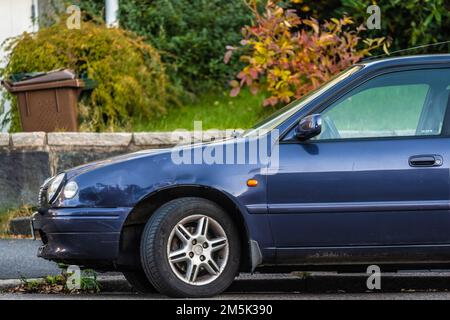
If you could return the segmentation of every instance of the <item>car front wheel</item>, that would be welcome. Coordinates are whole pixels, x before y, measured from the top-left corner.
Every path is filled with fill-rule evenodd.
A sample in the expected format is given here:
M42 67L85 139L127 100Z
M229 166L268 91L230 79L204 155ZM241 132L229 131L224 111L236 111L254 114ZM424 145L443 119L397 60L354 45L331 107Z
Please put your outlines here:
M157 210L147 223L142 236L141 249L142 265L147 276L156 289L162 293L174 297L203 297L216 295L224 291L232 282L237 274L239 267L240 251L239 236L232 220L222 208L209 200L198 198L181 198L169 202Z

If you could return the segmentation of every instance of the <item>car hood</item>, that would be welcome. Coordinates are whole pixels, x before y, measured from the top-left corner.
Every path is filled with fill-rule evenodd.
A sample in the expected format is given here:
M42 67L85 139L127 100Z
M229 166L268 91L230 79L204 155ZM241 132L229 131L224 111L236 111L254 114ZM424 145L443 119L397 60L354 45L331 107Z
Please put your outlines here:
M154 149L144 150L136 152L126 154L112 157L102 160L92 162L82 165L73 168L66 171L67 177L69 179L74 177L80 174L88 172L102 167L119 163L131 160L155 155L159 155L171 152L171 149L167 148L165 149Z
M69 179L81 174L103 167L141 158L144 158L160 156L166 154L170 154L173 150L173 148L166 148L162 149L153 149L143 150L113 157L102 160L89 163L79 166L73 168L66 171L67 177ZM231 141L237 142L235 139L242 140L241 138L234 138L232 137L214 141L192 144L188 144L179 146L177 147L184 149L202 148L208 145L217 144L224 144Z

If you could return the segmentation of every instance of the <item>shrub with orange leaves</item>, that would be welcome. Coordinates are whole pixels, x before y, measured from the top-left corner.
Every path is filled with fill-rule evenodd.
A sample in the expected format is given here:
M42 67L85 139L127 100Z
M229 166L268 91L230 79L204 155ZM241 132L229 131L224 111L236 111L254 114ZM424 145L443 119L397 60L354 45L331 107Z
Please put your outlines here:
M300 97L314 89L340 71L352 65L371 53L374 49L383 48L386 53L389 43L387 38L363 39L358 35L365 29L362 25L355 27L352 19L348 17L338 19L334 18L321 24L313 18L307 19L300 19L293 10L286 10L269 1L266 6L264 13L259 14L256 4L251 7L255 16L255 26L246 26L242 29L243 39L239 48L228 46L224 59L226 63L235 51L244 51L240 58L245 63L245 67L237 74L237 79L231 81L231 96L236 96L243 87L247 86L254 93L264 89L269 95L263 104L273 106L289 102Z

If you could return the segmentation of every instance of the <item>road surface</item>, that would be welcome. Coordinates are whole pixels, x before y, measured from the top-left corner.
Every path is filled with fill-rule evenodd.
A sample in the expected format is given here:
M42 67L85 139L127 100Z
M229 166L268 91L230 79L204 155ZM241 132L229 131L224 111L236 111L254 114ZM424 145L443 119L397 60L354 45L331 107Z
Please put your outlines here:
M37 241L20 239L15 240L0 240L0 279L15 279L23 277L28 278L36 278L57 273L59 273L59 270L56 264L45 260L37 258L36 254L41 242Z
M228 292L215 298L219 299L238 300L261 299L277 300L284 299L314 300L321 299L332 300L355 299L405 300L418 299L423 300L450 299L450 272L408 272L395 274L389 273L381 274L381 291L368 292L366 283L368 274L352 274L312 273L304 278L290 274L267 275L261 274L251 275L245 274L241 276L233 283ZM0 240L0 285L3 279L38 278L53 274L60 274L57 265L36 257L36 252L41 242L28 240ZM168 299L160 294L142 295L134 293L120 274L107 274L99 276L104 280L104 292L97 295L44 295L0 294L0 300L21 299L41 300L52 299Z

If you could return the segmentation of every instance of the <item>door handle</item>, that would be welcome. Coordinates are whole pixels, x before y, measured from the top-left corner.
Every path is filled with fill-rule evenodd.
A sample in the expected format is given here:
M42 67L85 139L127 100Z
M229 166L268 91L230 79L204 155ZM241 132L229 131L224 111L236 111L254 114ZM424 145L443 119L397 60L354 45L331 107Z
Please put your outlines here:
M435 167L442 166L443 162L443 160L442 156L438 155L416 155L418 156L413 156L409 158L409 165L412 167Z

